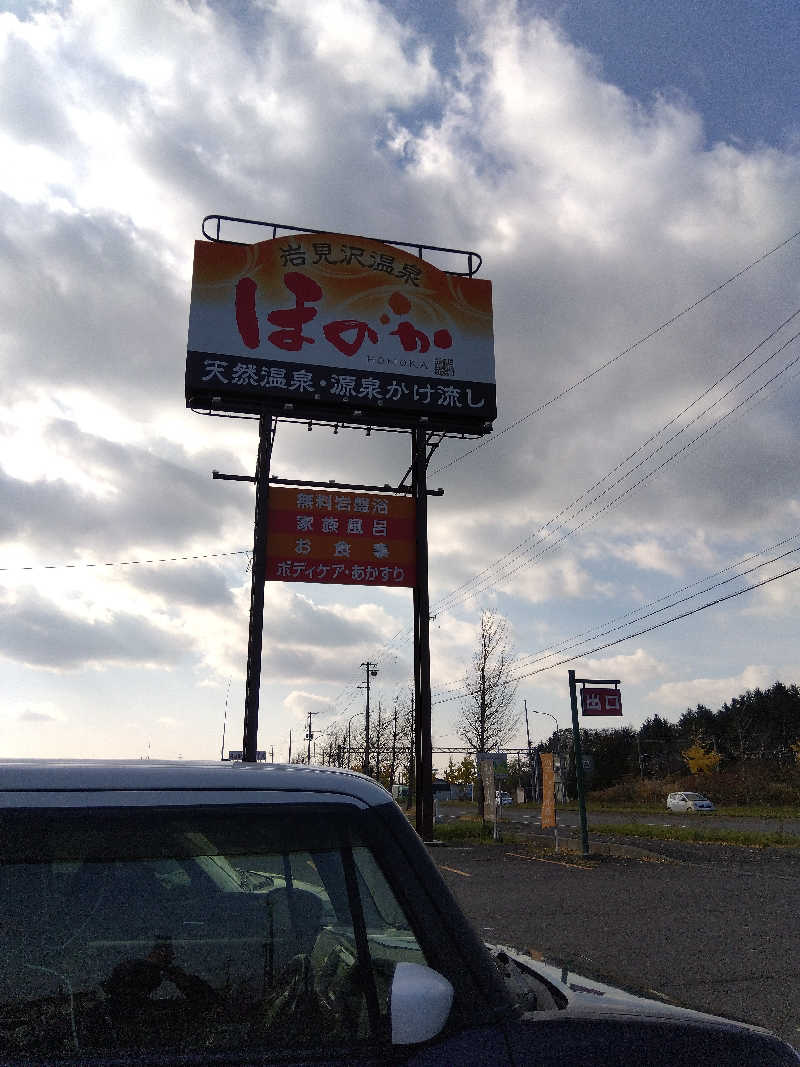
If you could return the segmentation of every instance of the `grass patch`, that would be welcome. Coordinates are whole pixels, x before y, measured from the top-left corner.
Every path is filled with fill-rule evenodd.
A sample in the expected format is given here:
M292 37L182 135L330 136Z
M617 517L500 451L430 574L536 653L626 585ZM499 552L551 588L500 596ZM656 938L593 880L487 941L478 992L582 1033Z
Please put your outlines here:
M748 847L764 847L768 846L800 848L800 836L785 833L749 831L702 826L687 828L676 826L648 826L637 823L619 824L604 824L592 821L590 826L591 832L660 840L730 844Z
M526 839L509 831L505 826L501 826L501 837L495 842L491 824L484 824L481 819L462 818L448 823L438 824L434 827L434 836L438 840L450 843L467 843L492 844L496 843L513 844Z
M760 818L778 821L789 819L800 820L800 808L788 806L753 805L716 805L714 814L731 817ZM587 799L587 808L590 813L597 812L666 815L673 814L668 812L665 804L654 804L650 803L595 801L590 795ZM577 811L576 802L558 805L560 810ZM523 807L530 808L539 806L527 804ZM702 818L708 818L707 814Z
M759 805L726 806L717 806L716 810L718 814L736 817L749 817L771 819L778 821L786 819L800 819L800 807L782 807Z

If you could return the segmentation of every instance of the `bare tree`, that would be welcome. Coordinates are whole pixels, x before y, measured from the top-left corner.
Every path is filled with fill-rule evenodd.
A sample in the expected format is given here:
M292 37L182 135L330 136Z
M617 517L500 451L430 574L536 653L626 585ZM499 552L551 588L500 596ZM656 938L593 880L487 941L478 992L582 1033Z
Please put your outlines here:
M517 683L511 678L512 652L508 620L495 612L484 611L481 616L477 646L465 675L465 686L468 696L460 714L456 729L460 738L477 753L499 748L510 740L518 725L519 717L514 711ZM482 814L483 794L482 780L478 778L478 799Z

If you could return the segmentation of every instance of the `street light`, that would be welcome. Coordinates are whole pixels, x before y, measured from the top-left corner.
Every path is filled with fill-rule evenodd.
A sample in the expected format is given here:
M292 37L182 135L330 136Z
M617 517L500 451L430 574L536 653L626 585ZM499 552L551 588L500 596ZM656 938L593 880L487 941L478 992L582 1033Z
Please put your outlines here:
M550 713L529 709L534 714L545 715L553 719L555 726L555 753L557 757L559 772L559 777L563 788L563 776L561 764L560 749L560 733L558 723L556 717Z
M545 715L553 719L556 729L556 734L557 744L558 746L559 729L557 720L555 716L550 713L534 710L536 709L529 709L531 713L539 715Z

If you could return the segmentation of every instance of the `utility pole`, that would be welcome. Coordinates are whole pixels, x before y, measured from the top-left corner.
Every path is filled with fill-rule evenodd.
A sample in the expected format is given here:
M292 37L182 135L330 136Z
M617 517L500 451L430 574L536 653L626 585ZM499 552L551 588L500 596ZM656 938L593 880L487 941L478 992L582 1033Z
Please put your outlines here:
M353 720L360 713L357 713L349 718L347 728L347 763L346 765L348 770L352 769L351 765L352 763L351 725Z
M531 800L535 803L537 799L538 789L538 767L534 777L534 767L529 727L527 703L526 698L524 702L527 742L527 746L529 766L529 772L531 791Z
M375 754L375 776L376 780L380 781L381 763L382 720L382 701L378 702L378 719L376 735Z
M291 764L292 748L292 732L290 728L289 735L288 761L289 764Z
M416 800L416 707L414 695L412 693L411 704L411 736L409 750L408 779L408 786L406 810L410 811Z
M390 789L394 786L396 769L396 752L397 730L398 704L396 697L394 702L393 717L392 751L390 773Z
M429 438L421 422L412 430L412 486L415 508L416 582L414 588L414 651L416 759L416 830L424 841L432 841L434 827L431 722L430 649L429 633L430 615L428 580L427 490L427 465L439 442Z
M307 742L307 762L310 766L311 760L311 745L314 738L314 734L312 730L312 715L316 713L309 710L307 728L305 738Z
M362 767L364 775L369 775L370 771L369 756L370 702L370 678L376 677L378 672L378 667L377 663L367 661L361 663L361 668L365 670L366 683L365 687L366 691L365 726L365 741L363 767Z
M224 752L225 746L225 741L227 718L229 696L231 684L230 678L227 685L224 709L222 736L220 760L224 762L225 756Z
M256 763L262 651L264 599L264 590L266 578L267 516L271 454L275 435L275 426L271 415L261 415L259 419L259 445L255 479L256 491L251 586L251 597L243 736L243 761Z

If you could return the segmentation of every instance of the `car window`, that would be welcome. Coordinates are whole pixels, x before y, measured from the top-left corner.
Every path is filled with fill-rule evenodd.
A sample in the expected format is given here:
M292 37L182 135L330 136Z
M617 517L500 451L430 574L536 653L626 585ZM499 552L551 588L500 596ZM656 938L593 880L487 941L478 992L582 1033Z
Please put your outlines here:
M305 1047L320 1049L390 1041L389 999L394 968L399 961L426 963L425 957L369 845L345 822L291 813L288 809L278 818L249 810L236 812L213 810L11 812L0 825L0 919L4 933L0 967L0 1058L18 1060L43 1055L102 1059L139 1050L168 1055Z

